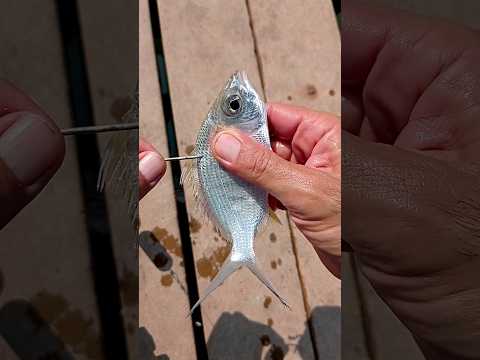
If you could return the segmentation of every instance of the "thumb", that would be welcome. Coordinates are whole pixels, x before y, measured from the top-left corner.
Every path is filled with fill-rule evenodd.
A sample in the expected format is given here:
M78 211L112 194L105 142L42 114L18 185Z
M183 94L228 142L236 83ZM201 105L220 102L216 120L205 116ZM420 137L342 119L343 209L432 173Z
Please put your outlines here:
M40 192L61 164L64 154L64 139L60 132L51 120L42 115L29 112L15 112L0 117L0 201L2 205L0 209L0 229Z
M330 174L290 162L280 157L272 151L256 141L246 134L231 130L218 132L213 141L213 151L216 158L226 170L253 184L262 188L275 197L293 214L301 216L304 209L310 208L309 203L317 209L320 200L325 205L331 202L334 207L335 199L339 197L338 181L334 181ZM325 211L329 210L329 206L324 207ZM330 215L325 212L325 216Z

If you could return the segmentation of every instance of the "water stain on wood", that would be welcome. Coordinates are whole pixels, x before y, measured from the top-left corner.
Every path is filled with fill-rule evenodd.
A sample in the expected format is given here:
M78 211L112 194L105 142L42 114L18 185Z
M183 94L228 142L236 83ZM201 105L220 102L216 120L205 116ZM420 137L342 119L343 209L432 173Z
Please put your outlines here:
M316 96L318 91L317 90L315 86L311 84L308 84L306 87L306 94L310 97L314 97Z
M191 219L189 223L189 225L191 233L198 233L200 230L202 226L200 222L198 220L193 217L191 217Z
M335 96L335 90L331 89L329 91L329 95L331 96Z
M277 264L275 260L272 260L270 264L271 264L271 268L274 269L278 268L277 267Z
M213 279L228 256L231 248L227 245L221 247L216 249L209 257L205 256L199 259L196 263L198 272L201 277Z
M173 281L173 279L171 275L170 274L166 274L161 277L161 284L166 287L170 287L172 285Z
M189 145L185 147L185 152L187 155L191 155L193 152L195 148L195 146L193 145Z
M152 232L155 239L161 243L169 252L179 257L182 257L182 253L181 244L179 239L168 233L166 229L158 227L155 227Z
M273 326L273 319L269 318L267 320L267 324L269 327Z
M272 302L272 298L270 296L266 296L263 304L265 309L269 308L269 307Z
M100 336L94 331L93 319L87 317L78 309L71 309L67 301L62 295L52 294L42 290L31 298L31 303L38 312L40 316L54 327L62 340L70 346L73 351L79 354L85 354L87 358L103 358Z
M275 243L277 239L276 235L273 233L271 233L270 236L270 241L273 243Z
M120 121L124 115L128 112L132 104L132 101L130 97L122 97L115 99L111 105L110 110L110 114L118 121Z
M43 319L49 323L53 323L57 317L63 314L68 308L68 304L66 300L63 296L59 295L51 294L43 290L30 299L32 304Z

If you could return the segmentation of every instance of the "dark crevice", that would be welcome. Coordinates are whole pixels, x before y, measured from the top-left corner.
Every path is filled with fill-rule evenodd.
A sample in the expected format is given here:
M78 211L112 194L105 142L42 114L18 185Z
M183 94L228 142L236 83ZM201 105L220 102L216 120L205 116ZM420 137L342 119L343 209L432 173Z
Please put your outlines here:
M257 39L253 23L253 19L251 11L251 8L249 0L245 0L246 2L246 6L249 19L249 24L251 32L254 49L254 51L257 63L259 74L262 90L265 101L266 101L267 97L265 86L263 68L263 66L258 46Z
M192 246L189 229L189 221L188 214L185 202L185 196L183 187L180 183L181 169L179 162L172 162L170 163L175 189L175 197L177 213L177 217L181 241L190 308L194 305L199 298L199 294ZM178 145L176 140L174 119L168 83L168 76L165 61L161 32L160 21L160 17L156 0L149 0L150 15L155 49L163 109L168 142L169 155L174 157L179 156ZM197 359L208 359L208 355L202 320L201 307L199 306L193 313L191 318L196 350ZM182 318L178 321L184 321Z
M287 221L289 229L289 233L292 245L292 250L295 260L296 267L299 280L302 292L302 295L307 322L309 328L310 338L315 358L316 359L320 359L316 345L315 336L315 329L313 325L314 318L310 318L311 312L311 308L308 302L306 287L302 277L302 274L300 268L298 250L296 245L296 241L293 230L292 226L292 222L288 213L287 214Z
M105 357L109 359L128 359L127 345L121 309L121 300L118 280L106 203L104 194L97 192L96 185L100 164L98 145L95 135L84 135L75 139L83 199L84 213L88 237L90 254L90 263L100 320L101 334L100 339ZM71 114L73 121L73 126L77 127L94 125L94 117L81 33L77 1L73 0L69 1L57 0L56 3L59 23L62 39L64 62L68 85Z

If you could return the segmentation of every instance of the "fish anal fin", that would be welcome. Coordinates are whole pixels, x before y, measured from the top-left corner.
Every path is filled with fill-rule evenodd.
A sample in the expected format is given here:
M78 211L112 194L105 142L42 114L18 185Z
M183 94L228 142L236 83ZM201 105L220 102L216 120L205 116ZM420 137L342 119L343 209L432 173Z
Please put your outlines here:
M188 318L198 306L215 290L233 273L242 266L246 264L240 261L233 261L229 258L222 266L217 274L214 278L209 284L205 290L204 294L201 297L194 305L187 316Z

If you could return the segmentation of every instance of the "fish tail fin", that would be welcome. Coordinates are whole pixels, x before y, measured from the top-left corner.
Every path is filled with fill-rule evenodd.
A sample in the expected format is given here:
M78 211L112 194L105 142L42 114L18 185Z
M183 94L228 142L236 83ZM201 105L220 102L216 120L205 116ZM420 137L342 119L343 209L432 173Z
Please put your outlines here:
M272 292L280 301L286 308L291 309L291 308L287 302L276 290L273 286L271 282L266 278L260 270L255 263L249 263L247 266L254 275Z
M225 280L234 272L245 263L238 261L232 261L229 258L222 266L217 274L207 287L204 294L194 305L186 317L190 317L193 312L211 293L221 285L222 285Z

